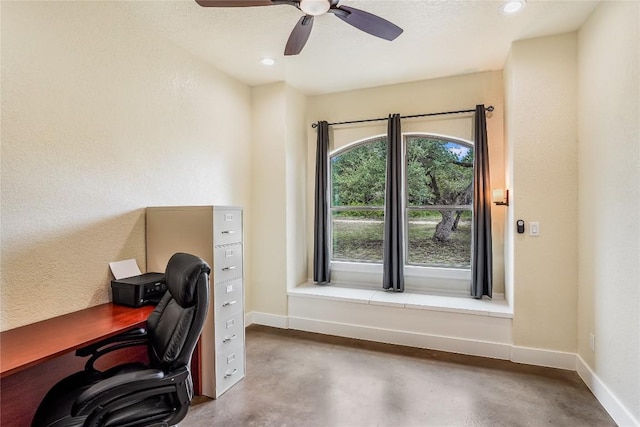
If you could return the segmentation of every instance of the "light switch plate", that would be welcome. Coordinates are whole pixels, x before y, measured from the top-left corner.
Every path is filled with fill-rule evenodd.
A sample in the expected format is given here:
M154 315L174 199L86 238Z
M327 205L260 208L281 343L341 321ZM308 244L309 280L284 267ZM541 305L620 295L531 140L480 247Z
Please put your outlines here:
M539 236L540 234L540 226L539 222L530 222L530 228L529 226L531 236Z

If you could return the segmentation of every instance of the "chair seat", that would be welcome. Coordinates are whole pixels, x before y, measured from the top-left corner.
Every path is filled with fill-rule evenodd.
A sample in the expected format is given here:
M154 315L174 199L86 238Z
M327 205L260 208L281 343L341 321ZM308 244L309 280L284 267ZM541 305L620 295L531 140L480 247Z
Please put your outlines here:
M104 420L103 425L107 427L149 426L165 418L175 410L174 405L164 396L157 396L139 402L134 405L130 405L119 410L115 410Z
M43 400L33 420L33 426L60 427L73 427L82 426L87 420L87 416L72 416L72 407L77 398L84 392L93 386L109 378L123 374L147 371L150 368L140 362L116 366L104 372L94 371L82 371L74 374L62 380L49 391ZM162 425L167 425L161 422L175 411L175 403L165 395L160 395L134 400L127 400L121 407L115 406L104 419L100 421L100 425L106 427L116 426L120 427L139 426Z
M37 426L64 427L70 427L81 426L87 417L71 417L71 408L76 398L102 377L101 373L97 371L81 371L70 376L57 383L45 396L36 413L33 420L32 425Z

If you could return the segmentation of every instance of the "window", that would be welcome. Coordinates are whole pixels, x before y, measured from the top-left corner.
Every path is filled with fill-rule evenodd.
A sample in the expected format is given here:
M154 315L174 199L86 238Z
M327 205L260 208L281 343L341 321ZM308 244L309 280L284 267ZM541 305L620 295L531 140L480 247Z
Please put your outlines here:
M342 261L382 263L382 255L386 153L387 148L386 136L350 146L345 150L339 151L331 156L331 204L332 260Z
M471 235L473 160L474 151L471 143L448 137L411 134L403 137L405 162L403 173L405 198L405 221L404 228L406 275L427 276L438 269L441 278L467 278L471 259ZM374 266L382 263L385 177L386 165L386 135L355 143L330 154L331 249L332 271L345 269L352 271L375 273L382 270ZM455 273L451 276L451 269L458 270L462 275ZM444 268L449 272L442 276ZM350 275L349 282L356 276ZM467 290L468 280L463 287Z
M405 138L406 154L406 216L407 221L405 241L407 245L406 256L407 264L441 267L470 268L471 250L471 221L473 186L473 150L471 145L458 141L426 136L409 136Z

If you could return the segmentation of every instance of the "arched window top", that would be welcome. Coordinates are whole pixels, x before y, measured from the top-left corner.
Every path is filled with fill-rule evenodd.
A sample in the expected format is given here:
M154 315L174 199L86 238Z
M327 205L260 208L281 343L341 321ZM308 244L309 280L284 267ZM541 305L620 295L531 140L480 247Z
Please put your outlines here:
M413 132L411 133L404 133L403 137L407 139L423 138L427 138L433 140L437 140L447 142L464 146L472 148L475 144L473 142L460 138L452 136L430 133Z
M403 139L424 138L428 138L434 140L439 140L449 142L453 144L458 144L462 146L473 148L474 144L473 142L457 137L433 133L412 132L408 133L403 133ZM355 148L359 146L374 143L380 140L386 141L386 134L381 134L364 138L364 139L357 140L340 147L330 152L330 157L332 157Z
M386 134L377 135L369 137L359 140L354 141L345 145L334 150L329 153L330 158L339 155L343 153L367 144L374 143L382 141L386 144Z

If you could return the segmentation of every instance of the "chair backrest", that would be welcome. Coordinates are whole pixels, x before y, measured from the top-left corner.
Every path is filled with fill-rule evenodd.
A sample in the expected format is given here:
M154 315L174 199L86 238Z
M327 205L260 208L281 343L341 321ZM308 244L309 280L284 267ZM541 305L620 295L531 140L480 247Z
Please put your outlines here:
M182 366L189 366L192 355L206 319L209 300L209 280L210 268L206 262L197 256L184 253L176 253L169 260L166 269L165 276L167 287L167 291L153 312L149 316L147 322L147 328L149 336L149 357L151 366L168 372Z

